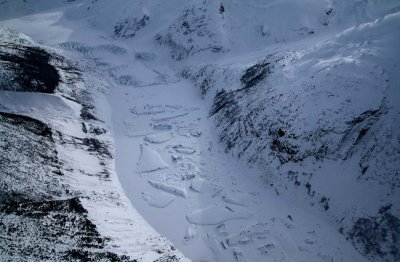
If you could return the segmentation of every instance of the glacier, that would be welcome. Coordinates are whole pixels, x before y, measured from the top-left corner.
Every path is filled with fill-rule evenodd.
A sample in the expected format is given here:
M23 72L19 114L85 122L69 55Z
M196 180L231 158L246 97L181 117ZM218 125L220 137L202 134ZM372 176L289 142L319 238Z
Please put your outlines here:
M0 4L0 260L9 261L359 261L398 261L400 257L400 107L398 103L400 96L400 3L395 0L333 0L165 1L113 0L2 0Z

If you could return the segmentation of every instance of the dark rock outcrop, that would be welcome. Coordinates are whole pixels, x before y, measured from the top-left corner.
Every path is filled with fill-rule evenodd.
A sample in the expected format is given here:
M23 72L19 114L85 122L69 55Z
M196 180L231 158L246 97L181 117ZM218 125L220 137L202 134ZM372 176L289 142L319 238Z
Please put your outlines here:
M0 45L0 65L2 70L0 72L0 90L19 91L32 92L53 93L60 81L60 77L58 71L51 63L52 55L42 48L25 45L17 45L13 43L3 42Z
M400 219L395 216L391 213L391 205L387 206L383 206L375 216L360 218L356 220L353 227L348 235L355 247L372 259L376 260L389 261L384 258L393 257L395 262L400 260Z
M114 28L114 34L119 37L127 38L131 38L135 36L136 33L147 25L150 19L149 15L144 15L141 19L135 18L126 18L120 22L117 23Z

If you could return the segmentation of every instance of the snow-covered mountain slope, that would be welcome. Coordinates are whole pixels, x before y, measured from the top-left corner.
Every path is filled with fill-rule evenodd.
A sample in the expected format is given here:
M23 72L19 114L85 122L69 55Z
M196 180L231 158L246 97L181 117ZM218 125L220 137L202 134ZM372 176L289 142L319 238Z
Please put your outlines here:
M0 98L5 144L22 144L48 153L39 155L15 151L3 158L12 164L16 155L23 164L7 166L1 195L9 228L13 223L9 216L8 191L17 192L36 204L11 211L13 216L23 210L19 234L26 234L28 225L34 225L36 233L43 231L43 224L24 214L27 210L48 208L42 201L57 201L50 210L73 221L91 221L87 234L100 238L98 247L74 237L70 242L61 242L56 252L48 250L48 236L41 236L35 240L45 239L43 247L52 259L70 258L69 247L90 259L140 259L144 261L185 259L170 243L149 227L135 209L160 233L194 261L398 261L400 254L399 158L400 154L399 113L399 44L400 4L395 0L320 1L314 0L191 1L83 0L7 0L1 2L0 14L1 24L24 33L33 39L3 29L0 48L2 92ZM14 242L1 250L6 258L16 259L25 246ZM16 172L27 174L33 186L15 176ZM57 189L51 192L40 181L45 181ZM78 222L69 228L72 233L81 228ZM12 52L23 53L18 59L10 59ZM125 192L119 187L114 169L114 156L116 172ZM22 142L26 136L32 136L30 143ZM42 51L32 41L40 42Z
M2 44L0 50L2 70L0 102L1 132L1 223L2 233L0 253L2 261L83 261L136 261L136 259L166 261L173 261L183 257L166 239L155 232L131 206L121 189L114 170L113 149L113 141L110 132L107 110L104 106L104 94L107 83L100 78L94 79L96 74L89 66L82 68L65 58L44 47L33 44L23 35L1 28Z
M268 55L253 64L210 64L202 66L192 66L183 74L196 82L203 92L212 102L210 113L217 125L219 138L225 145L225 150L250 163L255 164L265 170L262 178L279 192L299 198L326 211L343 233L348 235L358 248L367 252L388 255L396 249L399 217L399 170L400 150L399 137L400 111L397 102L399 98L399 53L400 36L393 34L393 30L400 25L400 14L391 14L381 19L351 28L336 36L311 48ZM380 239L382 234L388 234L388 238ZM374 230L375 236L366 232ZM377 228L371 225L378 222Z

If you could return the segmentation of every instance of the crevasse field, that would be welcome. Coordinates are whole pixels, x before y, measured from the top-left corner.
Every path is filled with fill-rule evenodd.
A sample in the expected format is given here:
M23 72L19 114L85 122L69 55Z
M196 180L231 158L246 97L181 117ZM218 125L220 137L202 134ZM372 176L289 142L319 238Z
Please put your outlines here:
M396 0L196 0L2 0L0 4L0 261L222 261L276 261L311 262L400 261L400 2Z

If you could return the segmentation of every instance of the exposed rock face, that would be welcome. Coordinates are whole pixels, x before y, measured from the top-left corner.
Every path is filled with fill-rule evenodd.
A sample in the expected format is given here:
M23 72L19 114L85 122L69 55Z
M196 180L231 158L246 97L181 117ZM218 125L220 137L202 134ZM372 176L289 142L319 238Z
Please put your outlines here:
M0 186L2 197L0 201L0 226L5 235L1 239L0 252L3 258L27 260L63 260L68 261L75 260L79 261L86 260L130 261L127 257L103 250L108 239L100 235L95 226L87 216L87 211L81 204L79 198L75 197L69 186L63 181L62 164L58 159L53 132L45 123L29 117L6 113L0 113L1 158L0 167L2 175Z
M225 52L226 50L223 46L219 37L214 28L210 26L213 22L216 22L211 15L210 9L212 10L213 6L211 2L207 1L203 1L201 4L188 7L184 10L182 12L173 24L166 31L156 35L155 39L159 44L169 47L171 58L178 61L186 59L191 56L205 51L215 53Z
M270 74L270 62L264 61L263 61L252 66L245 70L244 74L241 76L240 80L242 84L244 89L250 88L261 82L266 77L269 72Z
M399 218L393 215L390 210L392 205L388 205L381 208L376 216L364 218L359 218L355 223L352 229L349 233L349 237L356 247L362 252L373 259L385 260L385 258L392 257L396 261L400 259L400 241L398 237L400 233L400 222Z
M0 44L0 59L2 68L0 77L2 85L1 89L15 91L26 91L35 92L52 93L57 86L60 80L60 77L55 67L50 64L51 55L43 49L37 47L20 45L16 45L5 42Z
M100 235L96 227L87 217L87 212L80 202L78 198L71 198L63 200L39 201L32 201L27 200L20 202L15 202L14 200L6 201L0 204L1 219L0 228L5 235L1 244L0 251L3 257L12 259L43 261L43 260L64 261L132 261L128 257L116 255L115 253L105 251L105 245L108 239Z
M61 168L61 163L59 162L52 131L47 125L40 121L29 117L13 114L0 112L0 133L1 141L0 146L2 150L0 157L0 168L2 171L2 178L0 182L0 190L11 197L26 198L32 200L42 200L64 195L65 191L60 184ZM23 165L30 162L29 166Z
M127 18L122 21L117 23L114 28L114 34L119 37L128 38L134 37L137 31L141 30L149 22L150 18L148 15L144 15L141 19L133 18Z

